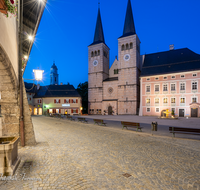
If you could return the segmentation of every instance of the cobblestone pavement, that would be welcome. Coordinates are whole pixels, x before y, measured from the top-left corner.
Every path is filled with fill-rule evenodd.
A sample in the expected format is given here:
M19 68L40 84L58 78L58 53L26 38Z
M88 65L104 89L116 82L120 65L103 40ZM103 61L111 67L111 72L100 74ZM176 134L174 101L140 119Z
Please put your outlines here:
M167 137L156 137L131 131L99 126L92 124L84 124L76 122L53 118L41 117L33 117L33 121L37 140L37 145L18 149L21 162L16 172L16 180L0 181L0 190L18 190L29 189L33 190L48 189L67 189L108 190L177 190L190 189L200 190L200 140L174 139ZM131 177L122 176L127 173ZM19 176L25 174L25 176Z

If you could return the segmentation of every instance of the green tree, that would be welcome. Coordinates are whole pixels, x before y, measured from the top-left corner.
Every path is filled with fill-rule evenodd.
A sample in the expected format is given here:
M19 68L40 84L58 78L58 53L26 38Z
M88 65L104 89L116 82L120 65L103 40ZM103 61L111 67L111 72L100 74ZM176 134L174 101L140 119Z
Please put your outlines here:
M79 93L82 98L82 104L83 110L83 114L87 114L88 112L88 82L86 81L87 82L81 83L79 84L77 88L78 93Z

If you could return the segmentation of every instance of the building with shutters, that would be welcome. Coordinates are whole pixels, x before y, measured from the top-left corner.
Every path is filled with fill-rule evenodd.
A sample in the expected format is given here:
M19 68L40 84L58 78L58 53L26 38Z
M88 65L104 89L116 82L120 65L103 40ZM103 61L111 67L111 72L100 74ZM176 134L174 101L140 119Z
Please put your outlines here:
M143 55L140 55L140 41L138 36L136 33L131 5L131 1L128 0L127 8L124 25L123 35L118 38L118 59L116 58L111 67L109 69L109 47L106 45L103 31L103 27L101 19L100 8L98 11L97 19L93 43L88 46L88 114L104 114L108 115L115 114L138 114L141 116L161 116L167 108L170 111L174 111L176 116L200 117L200 55L193 52L186 48L175 50L173 46L171 46L169 51Z
M68 114L72 115L81 113L82 103L82 99L78 92L76 90L73 85L63 85L62 82L59 86L58 83L58 78L57 67L54 62L52 68L51 66L51 71L50 78L51 85L45 86L35 85L31 83L25 83L26 90L28 102L29 104L29 109L32 115L46 115L50 113L64 114Z
M163 115L167 108L170 112L173 110L176 117L200 117L200 55L195 53L187 48L182 48L184 49L171 50L164 52L149 54L144 56L144 61L142 69L140 84L141 89L140 116L159 116Z

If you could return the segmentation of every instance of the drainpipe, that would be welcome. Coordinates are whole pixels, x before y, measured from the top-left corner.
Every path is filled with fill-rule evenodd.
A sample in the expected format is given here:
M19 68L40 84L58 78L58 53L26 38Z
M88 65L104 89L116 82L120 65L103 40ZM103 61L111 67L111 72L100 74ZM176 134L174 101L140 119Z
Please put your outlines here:
M23 107L23 80L22 76L23 78L22 61L22 43L23 37L22 39L23 31L23 0L20 0L20 17L19 34L19 82L20 98L20 130L21 142L21 146L23 147L25 146L24 129L24 124Z

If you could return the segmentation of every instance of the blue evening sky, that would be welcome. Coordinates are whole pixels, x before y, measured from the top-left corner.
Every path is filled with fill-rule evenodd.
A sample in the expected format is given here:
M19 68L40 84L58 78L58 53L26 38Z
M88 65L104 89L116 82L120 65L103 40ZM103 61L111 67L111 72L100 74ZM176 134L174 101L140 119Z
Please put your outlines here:
M33 74L32 70L38 68L44 70L44 78L40 85L50 85L50 69L54 60L58 68L59 79L59 83L67 84L68 82L76 88L78 84L88 80L88 47L93 41L98 9L98 0L48 0L36 37L29 59L25 72L24 78L33 78ZM176 49L187 47L200 55L200 0L131 0L136 31L141 43L141 54L146 54L169 50L169 45L174 44ZM128 0L100 0L100 6L105 40L110 50L110 67L118 53L118 38L122 35L127 4Z

